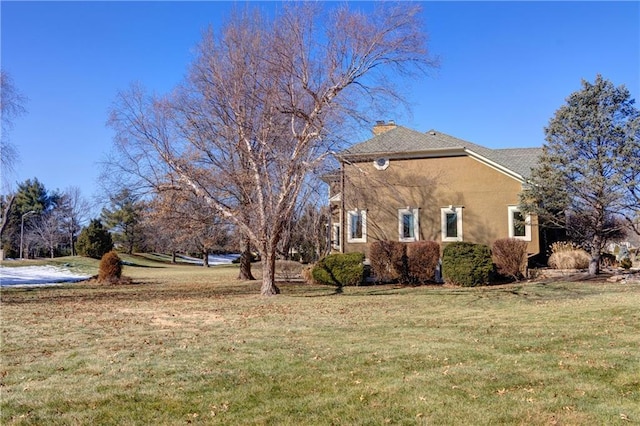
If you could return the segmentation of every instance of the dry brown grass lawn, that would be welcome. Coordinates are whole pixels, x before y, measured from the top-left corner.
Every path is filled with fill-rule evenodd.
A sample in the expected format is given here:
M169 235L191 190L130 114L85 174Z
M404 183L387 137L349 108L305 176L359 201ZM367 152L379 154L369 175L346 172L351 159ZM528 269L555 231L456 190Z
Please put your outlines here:
M258 282L238 282L236 266L209 268L165 265L133 258L140 266L125 266L123 275L131 277L134 284L114 286L87 283L53 288L2 290L0 390L2 394L0 424L347 424L640 424L640 284L573 283L522 284L483 288L407 287L383 286L348 288L338 296L331 287L281 283L282 296L261 299Z

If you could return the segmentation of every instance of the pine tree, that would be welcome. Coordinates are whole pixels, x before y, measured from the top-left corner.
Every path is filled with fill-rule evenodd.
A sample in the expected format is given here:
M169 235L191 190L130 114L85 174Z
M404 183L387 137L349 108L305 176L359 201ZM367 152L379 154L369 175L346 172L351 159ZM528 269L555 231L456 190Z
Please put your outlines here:
M101 215L106 225L114 234L114 238L116 243L122 244L128 254L132 254L135 247L143 240L141 221L141 217L143 206L135 195L129 190L125 188L110 199L111 203L110 208L104 208Z
M26 232L29 228L31 223L37 216L48 213L55 208L59 200L59 194L48 192L43 184L36 177L33 180L29 179L19 184L12 204L8 212L2 235L2 247L5 251L5 255L9 257L13 257L18 255L19 251L21 228L23 224L23 215L24 217L24 231Z
M113 246L113 243L111 235L108 230L105 229L99 219L93 219L87 227L82 230L77 240L76 247L79 255L100 259L103 255L112 250Z
M582 89L570 95L563 106L557 110L545 130L546 141L538 168L532 170L531 178L521 196L521 207L526 211L538 214L542 224L564 228L572 238L590 250L591 258L589 269L591 275L599 274L599 257L608 241L621 237L633 224L640 207L638 202L640 166L640 112L635 108L629 92L624 86L615 87L612 83L598 75L594 83L582 80Z

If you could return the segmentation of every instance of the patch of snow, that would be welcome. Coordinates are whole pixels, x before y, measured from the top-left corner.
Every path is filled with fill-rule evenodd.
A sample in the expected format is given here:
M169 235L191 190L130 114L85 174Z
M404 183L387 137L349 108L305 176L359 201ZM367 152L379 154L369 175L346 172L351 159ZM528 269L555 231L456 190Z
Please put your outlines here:
M36 286L53 285L65 283L82 281L90 278L90 276L76 274L66 269L53 266L8 267L0 266L0 287L13 287Z
M213 255L213 254L208 256L209 258L209 264L210 266L230 264L235 260L239 258L241 254L235 254ZM197 258L181 255L177 255L184 262L202 265L203 263L202 258Z

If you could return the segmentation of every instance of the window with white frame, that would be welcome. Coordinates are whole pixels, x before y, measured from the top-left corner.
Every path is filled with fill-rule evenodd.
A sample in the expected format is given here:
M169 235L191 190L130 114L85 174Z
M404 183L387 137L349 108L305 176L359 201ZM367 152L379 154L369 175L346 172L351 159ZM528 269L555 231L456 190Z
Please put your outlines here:
M448 242L463 241L462 222L462 207L449 206L441 209L441 240L444 242Z
M529 215L524 216L517 206L508 206L508 215L509 237L526 241L531 241L531 219Z
M332 247L337 250L341 249L340 248L341 242L340 228L340 224L338 223L333 223L332 226L332 237L331 235L332 243Z
M366 210L353 210L348 212L347 217L347 227L348 229L347 242L352 243L366 243L367 236L366 231Z
M419 239L419 208L404 208L398 210L399 241L404 242L413 242Z

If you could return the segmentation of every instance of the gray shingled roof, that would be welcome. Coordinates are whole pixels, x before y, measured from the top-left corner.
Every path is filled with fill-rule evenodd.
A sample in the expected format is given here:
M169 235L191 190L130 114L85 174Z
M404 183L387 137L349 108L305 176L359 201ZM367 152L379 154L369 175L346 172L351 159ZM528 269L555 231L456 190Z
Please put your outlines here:
M530 175L531 169L537 166L540 157L542 153L542 148L511 148L509 149L499 149L493 150L493 153L497 159L496 162L510 169L524 177L528 177Z
M466 150L524 177L528 176L532 167L536 165L542 149L536 148L491 149L433 130L423 133L400 126L395 128L349 148L340 153L342 157L377 156L409 155L414 154L418 157L430 151L445 150Z

